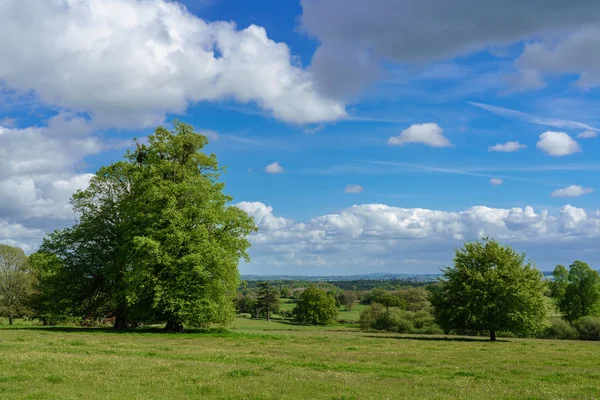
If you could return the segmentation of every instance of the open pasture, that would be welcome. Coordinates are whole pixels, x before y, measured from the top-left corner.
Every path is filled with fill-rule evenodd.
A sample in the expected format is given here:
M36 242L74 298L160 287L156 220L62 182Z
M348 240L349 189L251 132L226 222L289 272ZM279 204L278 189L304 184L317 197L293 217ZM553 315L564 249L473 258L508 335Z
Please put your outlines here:
M110 330L75 328L43 328L21 324L11 328L5 325L0 330L0 399L177 399L196 398L235 399L347 399L449 398L492 399L520 398L537 399L582 398L600 398L600 342L507 339L492 343L480 338L382 334L360 332L354 324L322 327L299 326L291 323L238 318L229 330L178 334L166 334L159 331L138 331L117 333Z

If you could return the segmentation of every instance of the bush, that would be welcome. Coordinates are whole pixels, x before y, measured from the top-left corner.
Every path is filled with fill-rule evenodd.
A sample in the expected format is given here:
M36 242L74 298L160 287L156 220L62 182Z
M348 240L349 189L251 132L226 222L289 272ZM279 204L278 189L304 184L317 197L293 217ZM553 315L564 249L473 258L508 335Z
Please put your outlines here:
M443 332L435 322L431 313L425 311L415 312L407 311L396 308L385 309L383 306L377 303L373 303L370 307L366 308L360 315L360 321L361 329L366 330L370 329L402 333L442 334Z
M574 321L573 325L578 332L580 340L593 340L597 341L600 340L600 317L583 317Z
M546 328L538 337L542 338L551 339L556 339L571 340L578 339L579 335L579 332L565 320L561 318L554 318L550 320L551 325Z

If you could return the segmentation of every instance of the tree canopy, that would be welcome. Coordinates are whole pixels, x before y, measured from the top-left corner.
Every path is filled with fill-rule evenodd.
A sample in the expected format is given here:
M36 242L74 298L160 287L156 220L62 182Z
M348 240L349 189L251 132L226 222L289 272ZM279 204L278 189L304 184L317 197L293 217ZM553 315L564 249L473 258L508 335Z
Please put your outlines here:
M21 248L0 244L0 316L5 317L9 319L9 324L13 325L13 319L21 317L25 315L29 312L28 302L32 289L32 278L29 269L28 259L24 252Z
M233 297L239 281L238 263L240 258L248 258L247 250L250 244L246 237L256 229L251 217L231 204L232 198L223 193L224 184L218 180L223 171L214 154L207 155L201 151L208 142L206 137L195 132L190 125L176 122L172 131L159 126L145 143L137 142L135 151L128 151L124 160L101 168L92 179L88 188L75 194L71 200L79 221L72 227L54 232L45 240L39 252L57 257L51 271L62 279L48 279L49 286L40 298L62 293L66 298L70 313L85 317L112 315L116 318L115 327L123 328L133 323L166 323L169 330L181 331L184 324L198 326L229 321L234 315ZM48 259L41 256L36 259L41 263ZM59 283L68 277L68 283Z
M334 297L328 294L323 290L319 288L311 286L306 289L301 295L293 311L294 318L297 322L316 325L325 325L336 322L335 321L339 311Z
M600 312L600 274L591 268L587 263L580 261L575 261L570 265L568 271L563 265L558 265L553 272L553 276L554 280L551 284L551 295L556 301L557 306L563 316L567 321L572 322L582 317L598 315Z
M544 297L545 284L541 273L530 263L525 261L525 255L516 253L511 247L500 245L497 241L487 238L480 241L469 242L455 252L454 265L444 269L440 288L433 293L432 302L437 323L446 331L489 331L491 341L496 340L496 331L507 331L518 333L536 332L544 326L546 319L546 305Z

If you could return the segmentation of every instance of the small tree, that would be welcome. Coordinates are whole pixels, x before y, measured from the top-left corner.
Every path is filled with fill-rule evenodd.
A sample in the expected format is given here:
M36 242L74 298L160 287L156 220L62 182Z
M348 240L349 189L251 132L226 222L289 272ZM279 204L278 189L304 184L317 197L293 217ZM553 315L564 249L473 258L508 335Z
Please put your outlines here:
M551 284L551 295L555 300L560 311L567 321L572 322L582 317L597 315L600 311L600 274L589 267L589 265L581 261L575 261L570 265L568 271L563 265L558 265L553 272L554 280Z
M8 318L10 326L15 318L19 318L25 316L29 311L27 304L32 291L32 277L30 273L28 259L22 249L8 245L0 244L0 316Z
M351 311L356 303L358 299L356 293L353 291L345 291L342 295L340 300L344 305L347 311Z
M316 325L326 325L332 323L334 323L338 314L338 308L336 305L335 298L332 296L327 294L324 290L314 287L308 287L301 295L293 312L295 321L302 323Z
M269 322L271 313L274 309L278 308L279 302L279 294L278 290L267 282L260 283L260 286L257 298L256 307L265 311L267 320Z
M516 253L510 246L501 246L497 241L485 238L481 241L466 243L463 248L456 250L453 266L443 270L441 290L434 292L432 302L437 323L447 332L451 330L464 331L489 331L491 341L496 341L496 332L502 330L516 333L537 332L544 326L546 319L546 305L544 297L545 284L542 279L542 274L533 266L525 261L525 255Z

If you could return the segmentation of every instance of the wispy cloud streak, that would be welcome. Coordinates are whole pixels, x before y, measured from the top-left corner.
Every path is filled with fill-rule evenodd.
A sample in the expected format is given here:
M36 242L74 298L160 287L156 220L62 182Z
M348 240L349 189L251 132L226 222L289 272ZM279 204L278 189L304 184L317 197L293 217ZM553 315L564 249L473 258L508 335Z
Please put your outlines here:
M476 102L466 101L466 103L476 107L493 113L500 116L511 118L521 119L534 124L553 127L555 128L572 129L579 129L600 132L600 129L591 126L587 124L575 121L557 119L540 117L536 116L520 111Z

